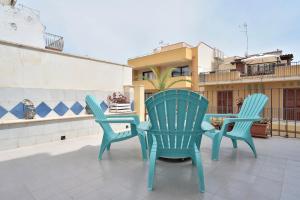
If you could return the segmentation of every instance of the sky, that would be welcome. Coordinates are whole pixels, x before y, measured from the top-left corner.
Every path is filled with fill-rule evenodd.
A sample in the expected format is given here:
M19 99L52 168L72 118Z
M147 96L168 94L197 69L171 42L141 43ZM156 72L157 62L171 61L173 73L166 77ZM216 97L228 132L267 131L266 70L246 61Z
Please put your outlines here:
M238 55L244 56L246 48L246 39L245 34L239 26L246 22L248 26L249 44L249 54L258 53L280 49L285 53L294 53L294 61L300 61L300 0L294 0L168 0L65 0L61 1L47 0L18 0L18 2L35 9L39 10L42 23L46 26L46 31L52 33L63 36L65 43L64 52L93 57L123 64L127 64L127 59L146 54L160 46L160 40L165 44L170 44L183 41L195 46L202 41L223 51L226 56Z

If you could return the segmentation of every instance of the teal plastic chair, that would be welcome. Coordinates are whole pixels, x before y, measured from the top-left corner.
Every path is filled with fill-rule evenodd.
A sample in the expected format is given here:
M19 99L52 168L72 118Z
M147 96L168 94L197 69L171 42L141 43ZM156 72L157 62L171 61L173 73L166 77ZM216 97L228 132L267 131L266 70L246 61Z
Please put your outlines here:
M260 121L261 119L260 115L264 108L269 98L266 95L258 93L259 94L253 94L248 96L245 100L238 114L205 114L205 122L202 123L203 130L206 130L204 134L212 139L212 154L211 156L213 160L219 160L219 154L221 141L223 136L230 138L232 141L234 148L237 148L237 140L241 140L246 142L250 147L256 159L257 155L255 147L250 131L253 122ZM220 130L215 130L213 126L209 123L211 118L225 118L222 126ZM228 126L230 123L234 123L234 127L233 127L232 131L228 132L227 131Z
M202 162L199 151L199 146L203 131L201 128L201 123L208 106L208 101L202 96L189 90L167 90L156 94L146 100L146 106L150 120L151 126L148 131L148 138L150 154L149 162L148 183L148 191L153 189L156 158L160 157L173 158L181 158L188 157L192 158L192 161L197 167L199 183L199 188L200 192L204 192L205 188Z
M89 107L91 110L95 118L95 121L102 127L104 134L103 133L102 143L100 147L98 159L102 161L102 156L105 150L109 151L112 143L121 141L129 139L138 135L141 146L143 159L147 161L146 139L143 131L139 131L138 132L137 127L140 123L139 118L137 115L111 115L105 116L100 106L100 105L94 96L92 96L88 95L87 97L86 95L86 102ZM117 133L113 131L113 130L110 125L110 123L129 123L131 127L131 130Z

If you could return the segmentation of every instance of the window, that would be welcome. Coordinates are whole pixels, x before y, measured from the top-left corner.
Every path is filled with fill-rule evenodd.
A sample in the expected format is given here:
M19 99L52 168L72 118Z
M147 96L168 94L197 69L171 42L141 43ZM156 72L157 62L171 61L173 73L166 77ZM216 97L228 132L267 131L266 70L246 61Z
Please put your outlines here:
M248 65L247 68L248 76L262 75L273 74L274 74L275 63L266 63L264 64L258 64Z
M145 80L151 80L155 79L154 74L152 71L146 71L141 74L143 74L142 79Z
M153 93L147 92L145 92L144 95L145 101L150 97L154 94Z
M296 89L293 88L289 89L284 89L283 92L283 119L286 120L295 120L299 121L300 119L300 89Z
M183 66L181 67L177 67L173 70L172 75L172 77L185 76L189 76L191 75L189 66Z
M220 113L232 113L233 111L233 92L231 91L218 91L217 94L217 104L218 102L217 108L217 112Z

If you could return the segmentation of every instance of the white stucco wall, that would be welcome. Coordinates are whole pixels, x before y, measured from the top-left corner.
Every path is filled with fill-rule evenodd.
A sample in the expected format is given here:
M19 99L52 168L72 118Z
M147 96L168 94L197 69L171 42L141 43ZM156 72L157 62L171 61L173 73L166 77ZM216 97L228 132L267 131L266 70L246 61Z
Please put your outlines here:
M22 7L21 5L14 7L9 6L0 4L0 39L3 40L14 42L22 44L34 46L38 47L43 48L45 47L44 36L44 29L45 29L43 25L40 21L39 16L35 11L31 9L26 7Z
M77 56L52 51L48 50L29 47L0 41L0 87L33 88L56 89L98 90L105 91L120 91L123 89L123 85L131 85L132 79L132 69L128 66Z
M73 55L6 42L0 40L0 150L15 148L60 140L61 136L65 136L68 139L93 134L102 134L102 128L90 117L85 119L86 113L84 107L86 106L85 99L86 95L94 95L100 103L105 103L107 96L116 91L123 91L123 85L131 85L132 81L132 69L128 66L100 60ZM46 116L40 116L36 113L35 120L18 123L24 119L17 118L13 111L23 99L30 99L36 108L45 103L51 109ZM64 114L59 115L55 108L62 103L68 108ZM71 108L78 103L83 107L79 113L75 113ZM126 125L116 124L112 126L116 130L122 130L126 128ZM46 121L33 121L44 119ZM7 111L3 113L3 108ZM68 119L63 119L66 117L71 117Z
M212 71L212 65L214 61L214 52L213 48L210 47L203 43L200 43L198 47L198 72L205 72Z

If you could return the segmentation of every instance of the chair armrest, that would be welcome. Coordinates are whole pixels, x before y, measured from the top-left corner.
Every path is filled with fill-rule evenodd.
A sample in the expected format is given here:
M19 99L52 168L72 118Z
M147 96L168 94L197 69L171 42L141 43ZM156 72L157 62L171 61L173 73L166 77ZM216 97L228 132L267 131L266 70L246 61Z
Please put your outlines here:
M151 125L150 121L144 121L146 122L141 122L138 126L137 128L140 130L144 131L148 131L151 127Z
M206 121L203 121L201 125L202 130L204 131L208 131L215 130L215 127L213 125Z
M138 117L138 115L134 114L121 115L113 114L109 114L111 115L106 115L107 118L131 118Z
M262 119L259 117L256 118L228 118L224 119L223 125L224 125L235 122L246 122L253 121L251 122L259 121Z
M124 119L119 118L115 118L113 119L108 119L100 120L96 119L96 122L101 123L125 123L136 124L134 119L132 118L122 118Z
M130 118L134 119L136 124L139 124L140 122L139 116L135 114L129 114L125 115L107 115L105 116L109 119L118 118Z
M258 121L262 118L258 117L256 118L228 118L224 119L223 126L222 124L221 132L223 133L227 132L228 125L231 123L236 122L253 122Z
M237 114L233 114L229 113L231 114L205 114L204 119L213 118L211 117L217 118L236 117L239 115Z

